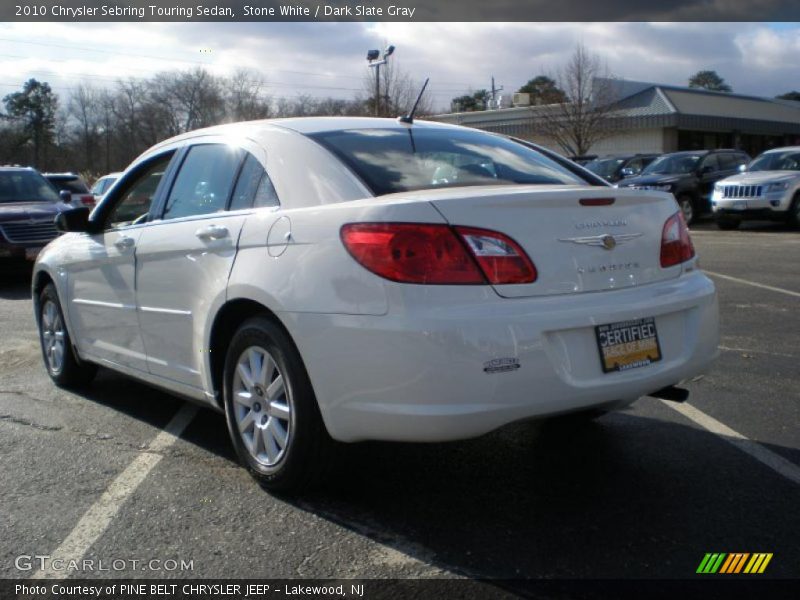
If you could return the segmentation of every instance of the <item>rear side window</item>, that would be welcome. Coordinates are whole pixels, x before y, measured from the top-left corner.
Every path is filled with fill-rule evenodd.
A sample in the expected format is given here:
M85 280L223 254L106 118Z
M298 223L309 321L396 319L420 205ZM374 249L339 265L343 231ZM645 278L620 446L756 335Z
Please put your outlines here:
M408 129L359 129L322 132L309 136L330 151L354 171L375 195L444 187L510 184L549 184L586 185L586 181L537 151L502 137L475 130L440 128L409 127Z
M230 210L276 206L279 205L277 194L271 181L265 170L258 160L248 153L235 187L230 206Z
M163 215L163 219L169 219L207 214L225 210L233 185L236 173L243 157L244 151L236 147L219 144L194 145L188 152L183 162L170 192Z
M86 184L79 178L64 180L51 180L59 189L69 191L72 193L82 194L89 193L89 190Z

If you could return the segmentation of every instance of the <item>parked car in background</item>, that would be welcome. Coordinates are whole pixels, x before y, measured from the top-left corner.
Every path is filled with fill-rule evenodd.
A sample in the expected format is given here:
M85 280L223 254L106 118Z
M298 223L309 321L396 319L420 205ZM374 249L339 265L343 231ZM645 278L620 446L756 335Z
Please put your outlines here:
M0 259L6 260L21 259L33 260L44 246L59 235L54 224L55 217L60 213L75 206L65 202L50 182L34 169L17 167L0 167Z
M739 173L716 183L712 199L712 207L716 221L720 229L736 229L742 221L761 219L785 221L796 227L800 227L800 146L771 149L761 154Z
M589 162L596 159L598 155L583 155L579 156L570 156L569 159L578 164L583 166Z
M658 154L621 154L617 155L609 155L594 159L583 166L611 183L615 183L627 177L632 177L640 174L642 170L659 156Z
M742 151L726 149L714 150L686 151L664 154L645 167L639 176L622 180L616 185L620 188L663 191L672 193L682 210L685 221L690 225L697 216L711 211L711 196L716 182L738 172L739 168L750 161L750 157Z
M73 203L90 207L94 206L96 202L95 197L89 189L87 184L79 175L72 173L43 173L44 177L54 185L61 191L68 191L72 196Z
M110 188L117 179L121 176L122 172L115 172L102 176L96 181L92 187L91 192L95 198L99 202L102 197Z
M56 222L69 233L47 246L36 263L32 289L45 369L57 385L86 384L100 364L224 412L235 450L243 464L271 490L297 490L323 477L339 443L367 440L430 442L475 437L517 420L571 413L589 416L628 405L644 395L677 393L672 386L706 369L718 351L718 309L714 284L699 270L689 233L671 195L633 190L614 190L584 169L568 168L529 146L488 132L436 123L360 118L300 118L226 125L187 133L155 146L136 159L91 214L85 206L59 216Z

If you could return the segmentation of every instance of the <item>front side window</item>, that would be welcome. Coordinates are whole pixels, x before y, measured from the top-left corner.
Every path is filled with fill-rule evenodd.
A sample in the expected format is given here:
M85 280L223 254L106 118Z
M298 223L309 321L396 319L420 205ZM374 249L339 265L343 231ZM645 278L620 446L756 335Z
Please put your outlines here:
M133 175L133 179L123 182L125 190L107 220L107 227L116 228L140 222L146 219L159 184L162 179L172 157L172 152L156 159L147 165L143 171Z
M207 214L225 210L244 151L236 147L220 144L204 144L194 146L188 151L170 192L163 215L163 219L170 219Z
M716 154L712 154L707 156L702 163L701 169L706 170L711 172L715 172L720 170L719 162Z
M549 158L529 147L506 138L475 130L411 127L407 129L360 129L329 131L313 134L309 136L329 150L354 171L375 195L445 187L482 185L523 184L587 185L587 182Z

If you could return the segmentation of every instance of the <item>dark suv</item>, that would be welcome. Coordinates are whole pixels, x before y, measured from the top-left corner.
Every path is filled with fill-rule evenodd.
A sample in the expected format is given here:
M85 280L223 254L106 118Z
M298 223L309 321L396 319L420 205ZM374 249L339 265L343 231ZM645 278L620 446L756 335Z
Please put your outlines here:
M57 188L62 191L69 191L75 204L81 204L85 206L94 207L96 201L95 197L88 187L85 181L79 175L72 173L45 173L42 175Z
M660 155L656 154L620 154L618 155L610 155L597 158L585 164L584 167L610 182L614 183L624 178L639 175L643 169L656 159Z
M64 201L52 184L34 169L15 167L0 167L0 259L35 259L40 249L58 235L54 222L55 216L73 206Z
M626 179L617 184L620 188L625 187L672 192L683 212L686 222L690 223L699 215L710 211L710 200L716 182L738 172L741 165L745 165L751 160L747 154L738 150L723 149L717 150L683 151L663 155L648 165L639 176Z

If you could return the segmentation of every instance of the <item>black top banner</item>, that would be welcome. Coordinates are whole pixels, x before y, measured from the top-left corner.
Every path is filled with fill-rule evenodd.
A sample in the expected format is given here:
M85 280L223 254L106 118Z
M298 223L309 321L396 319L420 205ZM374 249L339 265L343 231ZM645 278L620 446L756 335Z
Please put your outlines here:
M460 22L507 22L670 21L800 21L800 3L796 0L662 0L655 2L636 0L487 0L294 0L126 0L93 2L86 0L18 0L0 4L0 21L128 22L145 21L167 21L180 22L203 21L233 22L238 21L312 21L329 22L333 21Z

